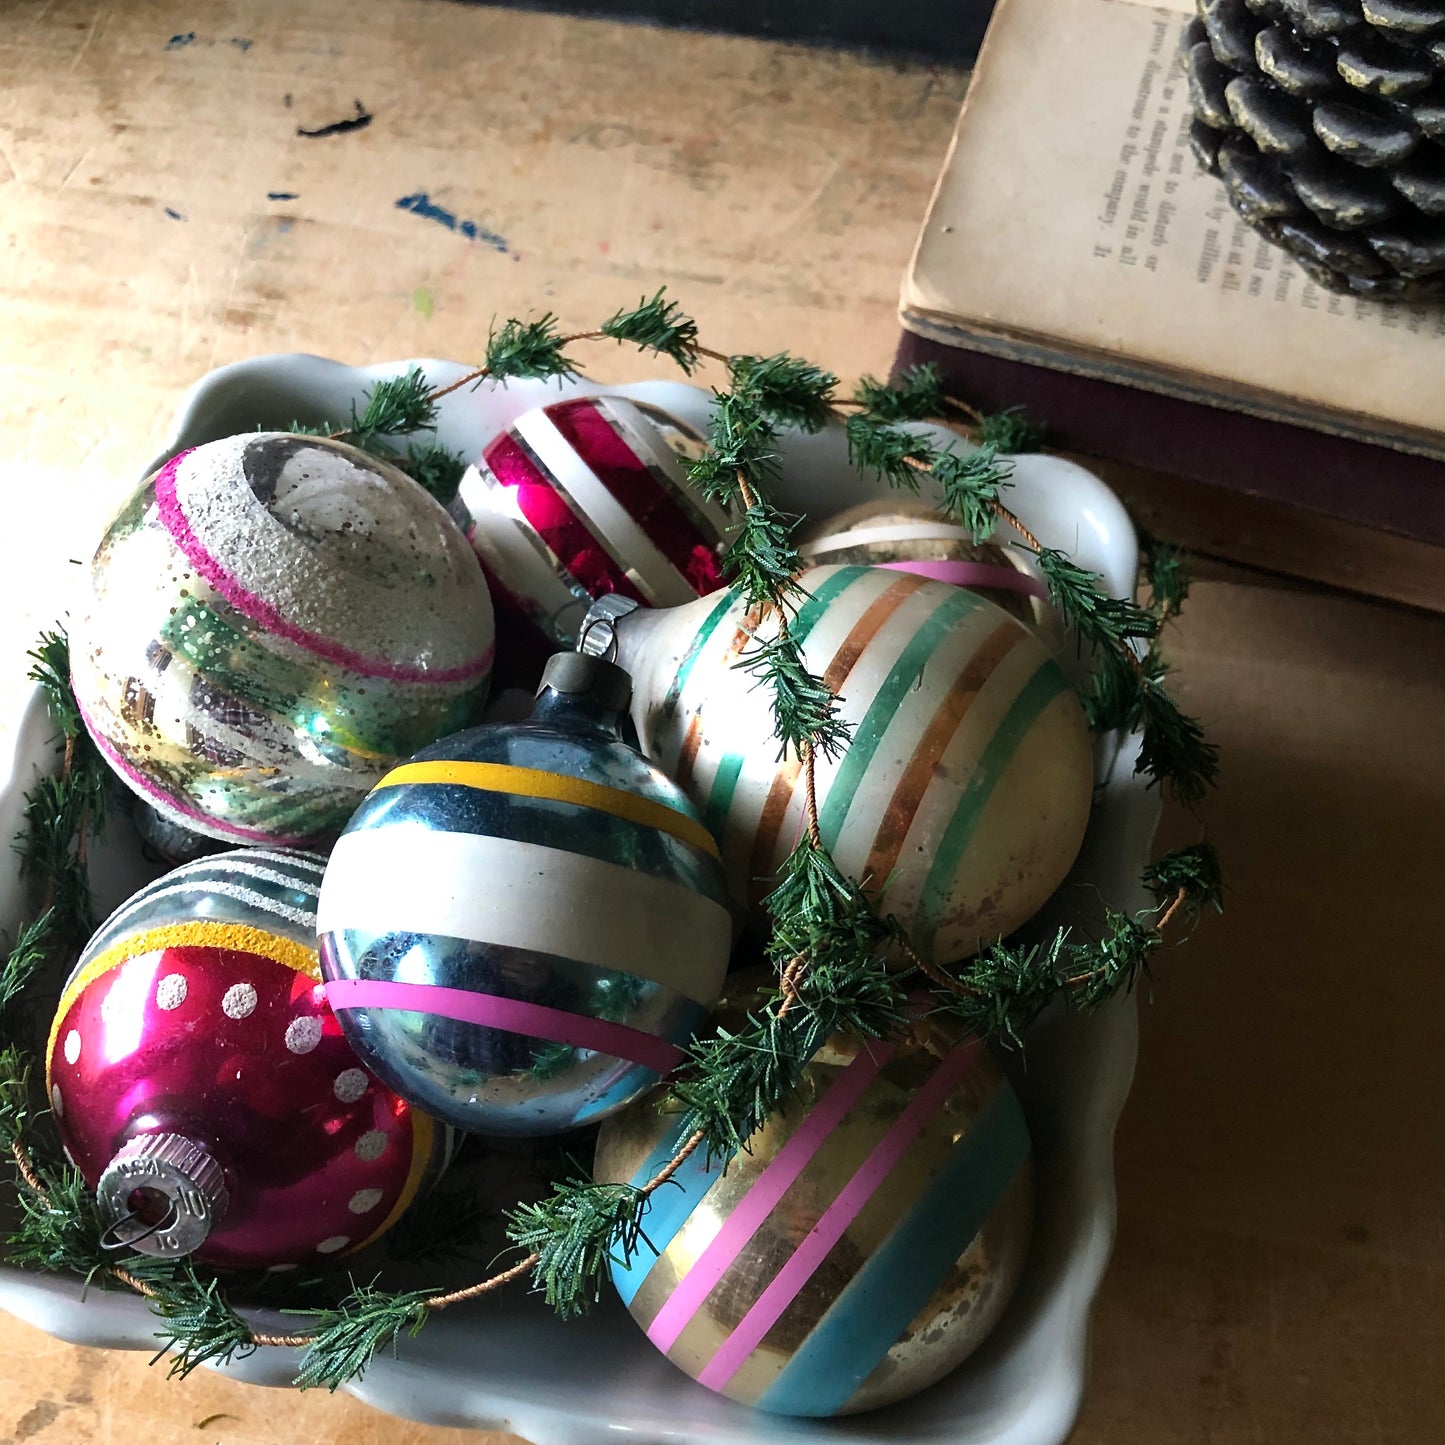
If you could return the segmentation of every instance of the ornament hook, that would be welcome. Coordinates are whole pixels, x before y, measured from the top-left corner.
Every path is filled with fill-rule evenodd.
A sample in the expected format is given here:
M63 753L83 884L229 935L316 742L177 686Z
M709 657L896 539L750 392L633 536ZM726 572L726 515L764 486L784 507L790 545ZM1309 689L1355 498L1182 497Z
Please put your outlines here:
M100 1236L99 1244L103 1250L112 1251L129 1248L149 1253L142 1247L144 1242L175 1227L180 1222L180 1213L176 1201L171 1199L166 1212L157 1222L147 1224L140 1209L132 1209L123 1216L112 1220ZM135 1232L124 1232L133 1221L143 1227Z

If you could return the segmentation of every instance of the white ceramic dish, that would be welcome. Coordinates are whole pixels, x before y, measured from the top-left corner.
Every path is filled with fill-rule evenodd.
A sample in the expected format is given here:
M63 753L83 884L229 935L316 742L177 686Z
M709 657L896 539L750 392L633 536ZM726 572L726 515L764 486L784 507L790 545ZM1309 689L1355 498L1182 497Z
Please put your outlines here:
M695 1385L653 1350L619 1305L608 1299L581 1321L563 1322L520 1288L444 1314L346 1388L383 1410L418 1421L511 1430L541 1445L593 1445L625 1435L642 1442L834 1439L893 1445L1060 1445L1075 1421L1085 1383L1089 1310L1110 1253L1115 1220L1111 1138L1133 1074L1137 1030L1134 1001L1126 998L1087 1018L1054 1010L1030 1034L1026 1062L1006 1060L1023 1099L1035 1142L1039 1203L1036 1232L1023 1281L1001 1324L978 1354L930 1391L886 1411L835 1422L790 1421L741 1408ZM309 356L276 356L225 367L202 380L184 399L167 453L233 432L340 418L377 378L402 370L407 362L360 369ZM1133 773L1133 741L1114 739L1099 751L1101 790L1080 861L1040 922L1091 925L1106 898L1117 907L1144 906L1138 879L1157 823L1158 800ZM1110 591L1127 596L1138 564L1134 531L1117 499L1090 473L1052 457L1018 460L1010 503L1035 533L1102 575ZM0 1267L0 1306L64 1340L96 1346L153 1350L155 1324L134 1295L82 1290L76 1280L21 1273ZM780 504L818 520L879 495L879 486L850 469L842 436L785 436ZM522 411L559 395L556 385L517 384L457 392L443 401L438 438L471 456ZM19 826L24 791L58 760L40 699L34 695L6 719L12 754L0 761L0 834L9 839ZM151 873L123 823L97 852L95 874L101 909L112 907ZM611 388L588 382L565 388L579 393L611 390L664 407L700 429L707 423L708 393L670 381ZM294 1351L262 1350L229 1368L240 1378L267 1385L289 1384L298 1359ZM24 913L24 896L12 864L0 874L0 926L10 937ZM431 380L442 385L464 374L454 363L422 362Z

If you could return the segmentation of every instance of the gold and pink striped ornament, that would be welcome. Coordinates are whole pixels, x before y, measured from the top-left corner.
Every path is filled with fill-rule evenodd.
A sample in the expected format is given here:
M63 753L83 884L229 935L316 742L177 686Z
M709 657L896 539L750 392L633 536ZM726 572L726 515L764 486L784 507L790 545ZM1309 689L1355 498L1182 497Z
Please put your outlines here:
M613 1260L613 1283L651 1343L698 1382L731 1398L781 1415L830 1416L876 1408L915 1394L963 1362L991 1331L1011 1298L1027 1253L1033 1214L1032 1146L1018 1098L984 1045L934 1018L921 1018L901 1043L834 1037L808 1062L796 1093L733 1158L710 1160L697 1149L653 1197L643 1224L646 1241L628 1261ZM594 1172L598 1182L644 1184L664 1166L685 1138L686 1118L648 1098L602 1127Z
M919 953L938 964L954 963L1027 921L1060 884L1078 853L1090 811L1093 777L1090 736L1079 700L1045 646L1026 626L974 592L908 573L854 566L815 568L799 578L807 595L789 624L809 667L836 695L853 739L840 758L816 760L817 801L822 838L843 871L871 891L883 913L897 916ZM757 907L802 832L806 782L796 757L779 758L769 692L739 666L755 643L776 636L776 619L750 610L729 590L671 610L627 612L611 623L618 660L634 677L633 717L643 749L688 792L718 843L735 897Z

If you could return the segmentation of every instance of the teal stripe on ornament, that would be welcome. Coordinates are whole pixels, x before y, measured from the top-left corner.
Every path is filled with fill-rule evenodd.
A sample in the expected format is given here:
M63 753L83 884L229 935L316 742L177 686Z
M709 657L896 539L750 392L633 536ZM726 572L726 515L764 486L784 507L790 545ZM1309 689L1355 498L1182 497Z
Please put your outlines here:
M723 758L713 778L702 823L714 837L720 837L723 825L731 808L732 802L744 762L743 754L729 754Z
M999 1087L916 1201L836 1299L757 1403L763 1409L792 1415L829 1416L837 1413L871 1374L924 1306L980 1229L1029 1156L1030 1140L1017 1096L1007 1085Z
M1067 680L1054 662L1045 662L1022 688L982 753L941 839L921 895L912 940L915 947L926 956L931 953L943 909L947 903L957 869L998 780L1037 719L1050 702L1068 687Z
M801 646L832 603L858 579L871 570L864 567L844 567L823 581L798 610L790 627L792 639ZM731 753L724 755L713 777L703 816L704 825L716 838L721 836L746 758L744 753Z
M830 849L835 848L855 797L892 720L918 682L930 657L953 627L984 603L982 598L963 589L950 589L950 593L916 631L869 705L854 734L820 810L819 823L824 842Z
M659 706L659 713L664 715L675 712L688 679L702 651L722 620L738 599L737 588L726 590L693 639L678 668L672 684Z
M831 576L823 581L807 598L799 608L790 627L791 637L801 646L831 604L857 580L872 573L873 569L861 566L847 566L840 568Z
M673 1182L664 1184L650 1196L650 1206L640 1221L644 1240L628 1265L622 1266L614 1256L611 1271L614 1284L623 1302L629 1306L658 1259L663 1255L711 1187L722 1177L727 1161L715 1158L709 1166L706 1146L701 1146L688 1157L672 1176ZM668 1130L629 1182L641 1188L668 1164L685 1138L686 1115L680 1113L674 1126Z

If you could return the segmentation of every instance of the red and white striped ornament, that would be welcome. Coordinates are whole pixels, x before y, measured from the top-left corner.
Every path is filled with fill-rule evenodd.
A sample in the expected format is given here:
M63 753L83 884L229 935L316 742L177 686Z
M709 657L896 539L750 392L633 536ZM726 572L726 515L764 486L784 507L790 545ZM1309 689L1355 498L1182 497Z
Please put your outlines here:
M680 605L722 586L721 557L729 513L703 497L687 477L683 460L702 453L703 438L665 412L618 397L569 398L525 413L490 444L465 475L452 510L480 558L497 608L499 664L504 681L531 686L551 651L574 643L591 600L611 591L653 608Z

